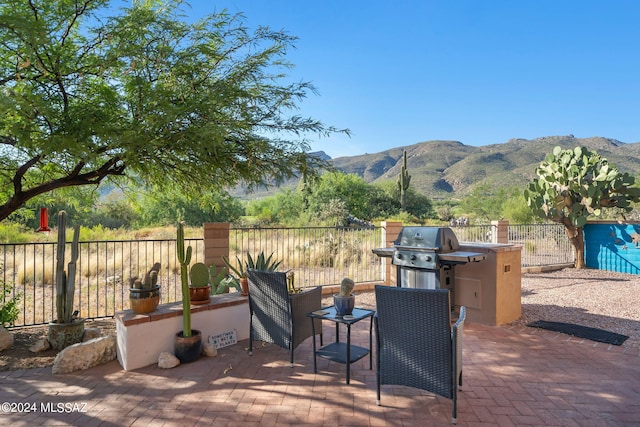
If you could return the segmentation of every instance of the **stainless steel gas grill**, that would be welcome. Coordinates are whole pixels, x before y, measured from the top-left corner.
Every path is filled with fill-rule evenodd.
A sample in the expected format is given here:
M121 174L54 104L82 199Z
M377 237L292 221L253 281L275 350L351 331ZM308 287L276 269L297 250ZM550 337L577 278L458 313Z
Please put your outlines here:
M459 251L460 246L454 231L447 227L436 227L408 226L402 228L392 248L384 248L372 249L377 256L392 258L392 264L396 266L397 286L402 287L432 289L439 289L444 288L450 290L452 306L455 300L453 295L455 282L454 266L474 262L479 262L487 258L485 253Z

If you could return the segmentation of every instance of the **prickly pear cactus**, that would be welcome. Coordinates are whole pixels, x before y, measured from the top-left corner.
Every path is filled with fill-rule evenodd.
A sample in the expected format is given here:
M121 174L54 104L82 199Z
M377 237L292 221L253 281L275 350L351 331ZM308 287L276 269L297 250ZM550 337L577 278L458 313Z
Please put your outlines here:
M210 283L210 279L209 270L205 264L201 262L199 262L192 265L190 270L191 286L199 288L200 287L207 287Z

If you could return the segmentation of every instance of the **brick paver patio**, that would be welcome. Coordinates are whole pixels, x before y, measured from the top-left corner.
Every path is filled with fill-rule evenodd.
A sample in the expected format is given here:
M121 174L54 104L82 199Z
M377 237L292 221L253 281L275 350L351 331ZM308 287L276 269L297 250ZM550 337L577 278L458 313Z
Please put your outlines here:
M258 347L250 357L245 350L247 341L220 350L217 358L202 358L194 363L167 370L152 366L129 372L123 371L117 361L82 372L52 376L50 368L0 373L0 402L28 405L29 413L0 413L0 425L153 426L167 425L264 426L450 426L451 401L420 390L402 387L383 386L381 407L375 405L375 371L370 371L368 357L352 366L351 386L345 384L344 366L318 358L319 373L314 375L310 339L296 350L295 367L289 367L287 351L272 345ZM458 426L640 426L640 355L627 353L618 348L530 328L514 329L467 323L465 331L463 388L459 396ZM368 321L353 326L353 339L361 345L368 345ZM325 343L332 339L333 326L325 324Z

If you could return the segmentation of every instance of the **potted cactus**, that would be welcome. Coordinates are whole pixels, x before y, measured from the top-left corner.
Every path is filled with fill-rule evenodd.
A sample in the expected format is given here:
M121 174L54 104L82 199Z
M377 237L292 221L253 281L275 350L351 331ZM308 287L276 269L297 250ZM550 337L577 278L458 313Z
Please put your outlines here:
M84 319L77 317L77 311L73 311L74 296L75 292L76 264L79 254L79 226L74 227L73 240L71 246L71 258L67 265L67 270L64 269L66 250L66 211L60 211L58 215L58 235L56 261L56 319L50 322L48 326L48 340L53 350L61 350L68 346L82 341L84 330Z
M175 334L174 343L174 353L181 363L188 363L197 360L200 356L202 345L202 335L200 331L191 329L191 310L189 288L189 266L192 254L192 247L189 245L185 250L184 231L184 223L180 222L177 227L177 235L176 248L178 261L180 265L180 271L183 309L183 330Z
M338 316L351 315L353 311L355 304L355 296L352 292L355 285L353 280L349 278L344 278L341 283L340 291L339 294L334 294L334 306L336 310L336 315Z
M160 285L157 284L161 264L156 262L150 270L145 275L143 279L136 277L130 278L130 306L132 311L137 314L143 314L152 312L157 308L160 298Z
M190 273L191 284L189 288L189 294L190 302L197 305L206 304L209 302L210 298L211 289L209 269L203 262L197 262L191 266Z

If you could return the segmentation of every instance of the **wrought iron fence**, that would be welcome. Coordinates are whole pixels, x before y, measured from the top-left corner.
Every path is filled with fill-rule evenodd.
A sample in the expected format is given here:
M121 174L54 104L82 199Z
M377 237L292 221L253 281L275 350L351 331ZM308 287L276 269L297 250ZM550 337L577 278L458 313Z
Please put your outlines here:
M371 250L382 245L382 228L353 228L306 227L302 228L230 229L230 261L235 262L237 256L243 261L248 253L255 257L261 252L282 261L280 271L294 270L296 285L300 287L337 284L346 276L357 282L377 281L382 279L382 262ZM131 240L127 241L110 241L80 242L75 306L84 318L112 317L116 311L128 308L129 278L142 275L157 261L163 266L158 280L161 285L161 304L180 300L179 265L176 258L175 240ZM11 293L3 298L0 293L0 303L15 297L19 298L19 315L15 326L43 324L53 319L55 307L55 263L56 243L32 243L28 244L0 244L0 282L11 287ZM536 225L510 225L509 230L509 243L522 245L522 266L546 265L573 262L573 252L561 225L540 224ZM460 241L479 242L490 242L494 228L490 225L453 227ZM204 239L187 239L188 244L193 246L194 262L203 260Z
M521 257L523 267L556 265L561 264L571 264L576 260L573 248L566 236L564 226L560 224L510 224L508 228L508 244L518 245L522 247ZM494 237L498 227L494 225L472 225L461 227L451 227L459 241L468 242L478 242L487 243L494 242Z
M572 246L566 235L564 226L560 224L530 224L528 225L509 225L509 239L508 243L522 246L522 267L554 265L575 263L575 254Z
M102 241L80 242L76 281L74 308L78 309L82 317L89 319L114 316L115 312L128 308L129 278L142 275L157 261L163 265L158 281L161 286L161 303L182 300L179 279L179 265L176 258L175 240L132 240L130 241ZM29 243L25 244L0 244L0 286L10 286L11 292L5 296L5 301L18 297L19 316L14 325L21 326L49 323L55 316L55 261L57 243ZM193 262L202 261L203 239L185 239L194 248Z
M357 283L380 280L382 272L380 260L371 250L381 246L382 240L382 227L365 227L361 228L347 227L305 227L303 228L264 228L230 229L230 256L232 263L237 263L237 256L243 263L248 253L253 259L262 251L267 257L273 254L273 258L282 262L279 271L293 270L295 274L295 285L301 287L337 284L345 277L349 277Z

